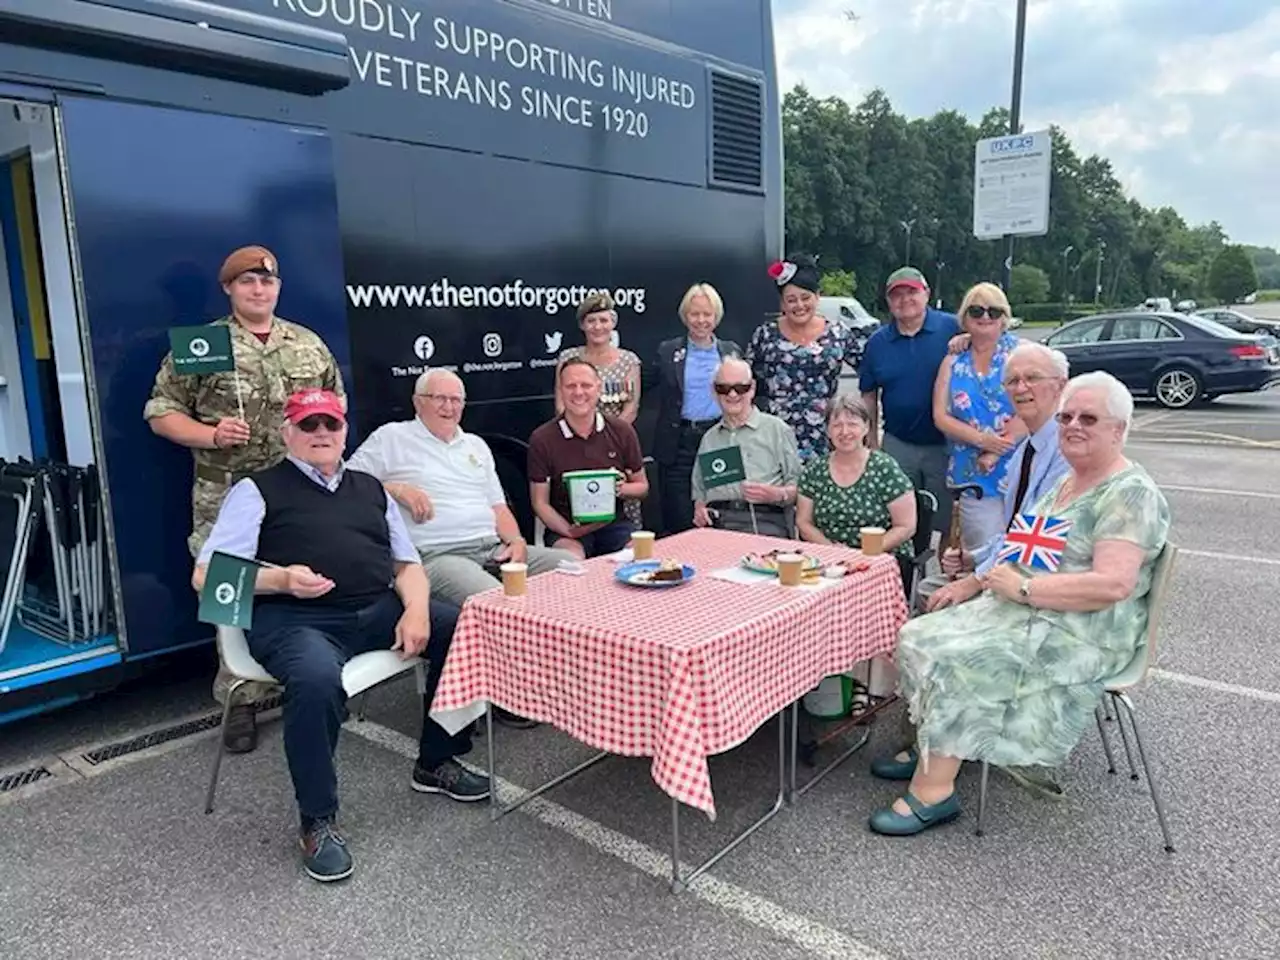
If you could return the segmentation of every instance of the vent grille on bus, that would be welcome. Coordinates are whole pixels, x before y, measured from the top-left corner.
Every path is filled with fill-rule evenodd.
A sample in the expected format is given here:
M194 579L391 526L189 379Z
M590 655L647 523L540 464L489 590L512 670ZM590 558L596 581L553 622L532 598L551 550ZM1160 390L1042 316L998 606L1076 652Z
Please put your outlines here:
M711 70L712 127L710 180L713 185L763 190L763 87L760 81Z

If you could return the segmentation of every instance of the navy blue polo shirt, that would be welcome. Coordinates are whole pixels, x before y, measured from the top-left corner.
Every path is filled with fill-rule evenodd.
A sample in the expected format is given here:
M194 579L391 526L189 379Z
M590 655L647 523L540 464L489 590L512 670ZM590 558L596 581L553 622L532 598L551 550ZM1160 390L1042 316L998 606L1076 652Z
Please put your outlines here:
M859 387L864 394L880 390L879 404L885 432L906 443L929 446L946 444L945 437L935 426L932 415L932 396L937 373L947 354L949 340L961 332L957 318L952 314L928 307L922 328L913 336L903 336L893 320L881 327L868 340L859 369Z

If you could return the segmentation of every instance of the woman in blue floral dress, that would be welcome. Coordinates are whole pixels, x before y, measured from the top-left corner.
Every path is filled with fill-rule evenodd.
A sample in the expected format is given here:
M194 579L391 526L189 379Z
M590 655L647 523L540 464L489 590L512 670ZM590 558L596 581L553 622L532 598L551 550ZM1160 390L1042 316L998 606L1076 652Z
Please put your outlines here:
M820 278L815 261L806 255L794 255L773 265L768 271L780 290L781 318L757 327L744 354L766 398L765 410L783 419L795 431L801 463L828 453L829 443L825 428L827 403L837 392L843 365L857 366L866 343L863 333L830 323L818 312Z
M936 378L933 401L934 423L949 440L948 485L976 484L982 489L982 498L967 493L959 503L962 547L970 553L1002 532L1004 524L1003 493L1009 461L1019 439L1027 433L1003 384L1006 360L1019 341L1006 330L1012 312L1004 292L992 283L979 283L966 292L959 311L960 321L970 340L964 352L946 357Z

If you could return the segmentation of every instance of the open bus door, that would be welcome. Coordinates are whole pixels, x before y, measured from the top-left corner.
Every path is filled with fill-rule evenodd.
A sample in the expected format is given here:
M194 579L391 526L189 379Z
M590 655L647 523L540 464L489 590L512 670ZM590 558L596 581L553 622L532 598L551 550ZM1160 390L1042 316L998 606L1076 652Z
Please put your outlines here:
M7 464L0 482L0 576L8 586L0 626L7 629L0 655L0 722L82 697L117 683L124 664L212 639L211 628L195 621L196 598L190 586L191 453L154 435L141 416L173 326L204 323L226 314L229 306L215 276L227 253L246 244L263 244L276 254L283 275L278 315L305 324L326 340L350 384L341 245L331 140L323 130L93 98L33 94L0 101L0 239L5 254L0 293L0 455ZM22 485L61 484L63 519L45 504L42 489L23 495ZM73 629L59 628L62 600L71 606Z

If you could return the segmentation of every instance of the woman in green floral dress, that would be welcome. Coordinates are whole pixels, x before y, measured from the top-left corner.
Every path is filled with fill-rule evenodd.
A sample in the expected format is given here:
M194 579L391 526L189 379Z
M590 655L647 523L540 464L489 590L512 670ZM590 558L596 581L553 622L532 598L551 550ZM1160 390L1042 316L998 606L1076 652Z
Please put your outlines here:
M798 486L796 522L800 538L810 542L843 544L860 548L862 527L879 527L885 530L884 550L897 556L903 568L904 586L909 595L911 561L913 556L912 538L916 530L916 506L912 483L892 456L867 448L865 441L870 428L870 416L863 402L848 393L829 401L826 417L826 431L833 452L810 460L801 475Z
M901 630L897 654L899 689L917 731L917 747L875 765L878 776L912 781L903 797L871 816L870 829L883 834L910 835L956 818L961 811L953 783L963 760L986 761L996 765L1054 767L1063 762L1091 721L1107 680L1123 671L1144 641L1147 625L1147 596L1155 563L1166 541L1170 522L1168 502L1144 468L1126 459L1123 452L1134 404L1126 387L1107 373L1089 373L1071 380L1064 391L1059 409L1060 447L1071 469L1029 512L1070 523L1055 571L1020 562L1026 554L997 565L983 581L980 596L910 621Z

